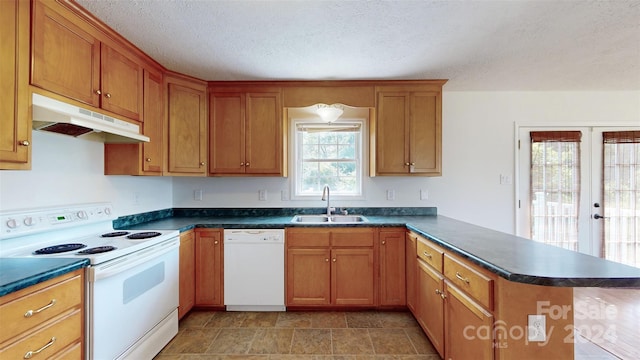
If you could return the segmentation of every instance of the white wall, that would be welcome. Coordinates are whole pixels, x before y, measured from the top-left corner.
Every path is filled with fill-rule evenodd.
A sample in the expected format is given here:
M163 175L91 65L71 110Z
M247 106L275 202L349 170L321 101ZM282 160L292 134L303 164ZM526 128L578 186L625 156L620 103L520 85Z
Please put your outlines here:
M514 185L500 185L500 173L514 177L514 127L516 122L528 125L558 123L588 124L614 122L640 124L640 92L445 92L443 98L443 176L438 178L380 177L366 179L366 201L342 201L334 198L331 204L340 207L366 207L437 206L439 214L510 233L514 232ZM320 199L309 201L281 200L280 190L289 190L289 179L277 178L220 178L103 176L103 144L35 131L33 137L33 165L31 171L0 171L0 210L97 201L112 201L119 215L124 215L173 207L321 207L325 205ZM203 201L195 201L192 194L195 189L203 189ZM386 200L386 189L396 190L396 201ZM258 189L267 189L267 201L258 201ZM419 189L429 190L429 200L419 200Z
M104 162L103 144L57 134L33 131L32 171L0 171L0 211L27 208L91 202L111 201L118 216L172 207L172 178L153 177L103 176Z

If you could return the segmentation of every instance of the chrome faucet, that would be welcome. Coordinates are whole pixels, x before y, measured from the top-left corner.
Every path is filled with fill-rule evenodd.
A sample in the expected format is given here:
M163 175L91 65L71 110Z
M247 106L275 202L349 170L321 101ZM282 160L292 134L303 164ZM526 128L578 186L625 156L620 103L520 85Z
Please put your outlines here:
M326 213L328 217L331 217L333 211L334 213L335 209L335 208L330 207L330 189L328 185L325 185L323 189L322 197L321 200L323 201L327 201L327 213Z

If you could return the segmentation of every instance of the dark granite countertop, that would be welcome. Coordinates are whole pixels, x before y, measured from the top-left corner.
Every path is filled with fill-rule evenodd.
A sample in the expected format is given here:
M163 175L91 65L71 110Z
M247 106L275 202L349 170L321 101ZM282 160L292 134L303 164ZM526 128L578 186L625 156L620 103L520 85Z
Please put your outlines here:
M85 267L89 265L89 259L40 258L0 258L0 296L2 296L59 276L78 269Z
M363 226L386 227L406 227L426 237L446 249L510 281L532 284L551 286L580 287L640 287L640 269L540 243L505 233L488 229L439 215L372 215L362 212L369 219L367 223L345 225L341 224L321 225L291 223L292 216L288 213L264 215L258 212L242 216L238 214L208 214L194 210L193 214L188 211L174 212L173 216L136 224L128 224L125 220L120 228L171 230L185 231L194 228L270 228L326 226L339 226L358 227Z

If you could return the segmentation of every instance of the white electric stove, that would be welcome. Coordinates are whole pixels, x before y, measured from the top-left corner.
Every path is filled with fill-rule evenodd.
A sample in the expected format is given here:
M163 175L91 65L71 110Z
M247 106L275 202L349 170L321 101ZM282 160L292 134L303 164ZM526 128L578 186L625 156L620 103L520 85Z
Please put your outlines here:
M0 212L0 258L14 257L56 257L89 259L90 264L86 272L86 354L88 359L152 359L177 333L178 327L177 308L178 304L179 232L174 230L113 230L112 221L116 218L111 203L96 203Z

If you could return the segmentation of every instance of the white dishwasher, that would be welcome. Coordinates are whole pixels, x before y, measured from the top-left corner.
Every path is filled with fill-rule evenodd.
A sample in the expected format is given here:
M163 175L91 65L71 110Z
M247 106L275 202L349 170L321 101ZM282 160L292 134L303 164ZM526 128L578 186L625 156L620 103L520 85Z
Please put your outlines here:
M227 311L285 311L284 277L284 229L224 229L224 303Z

